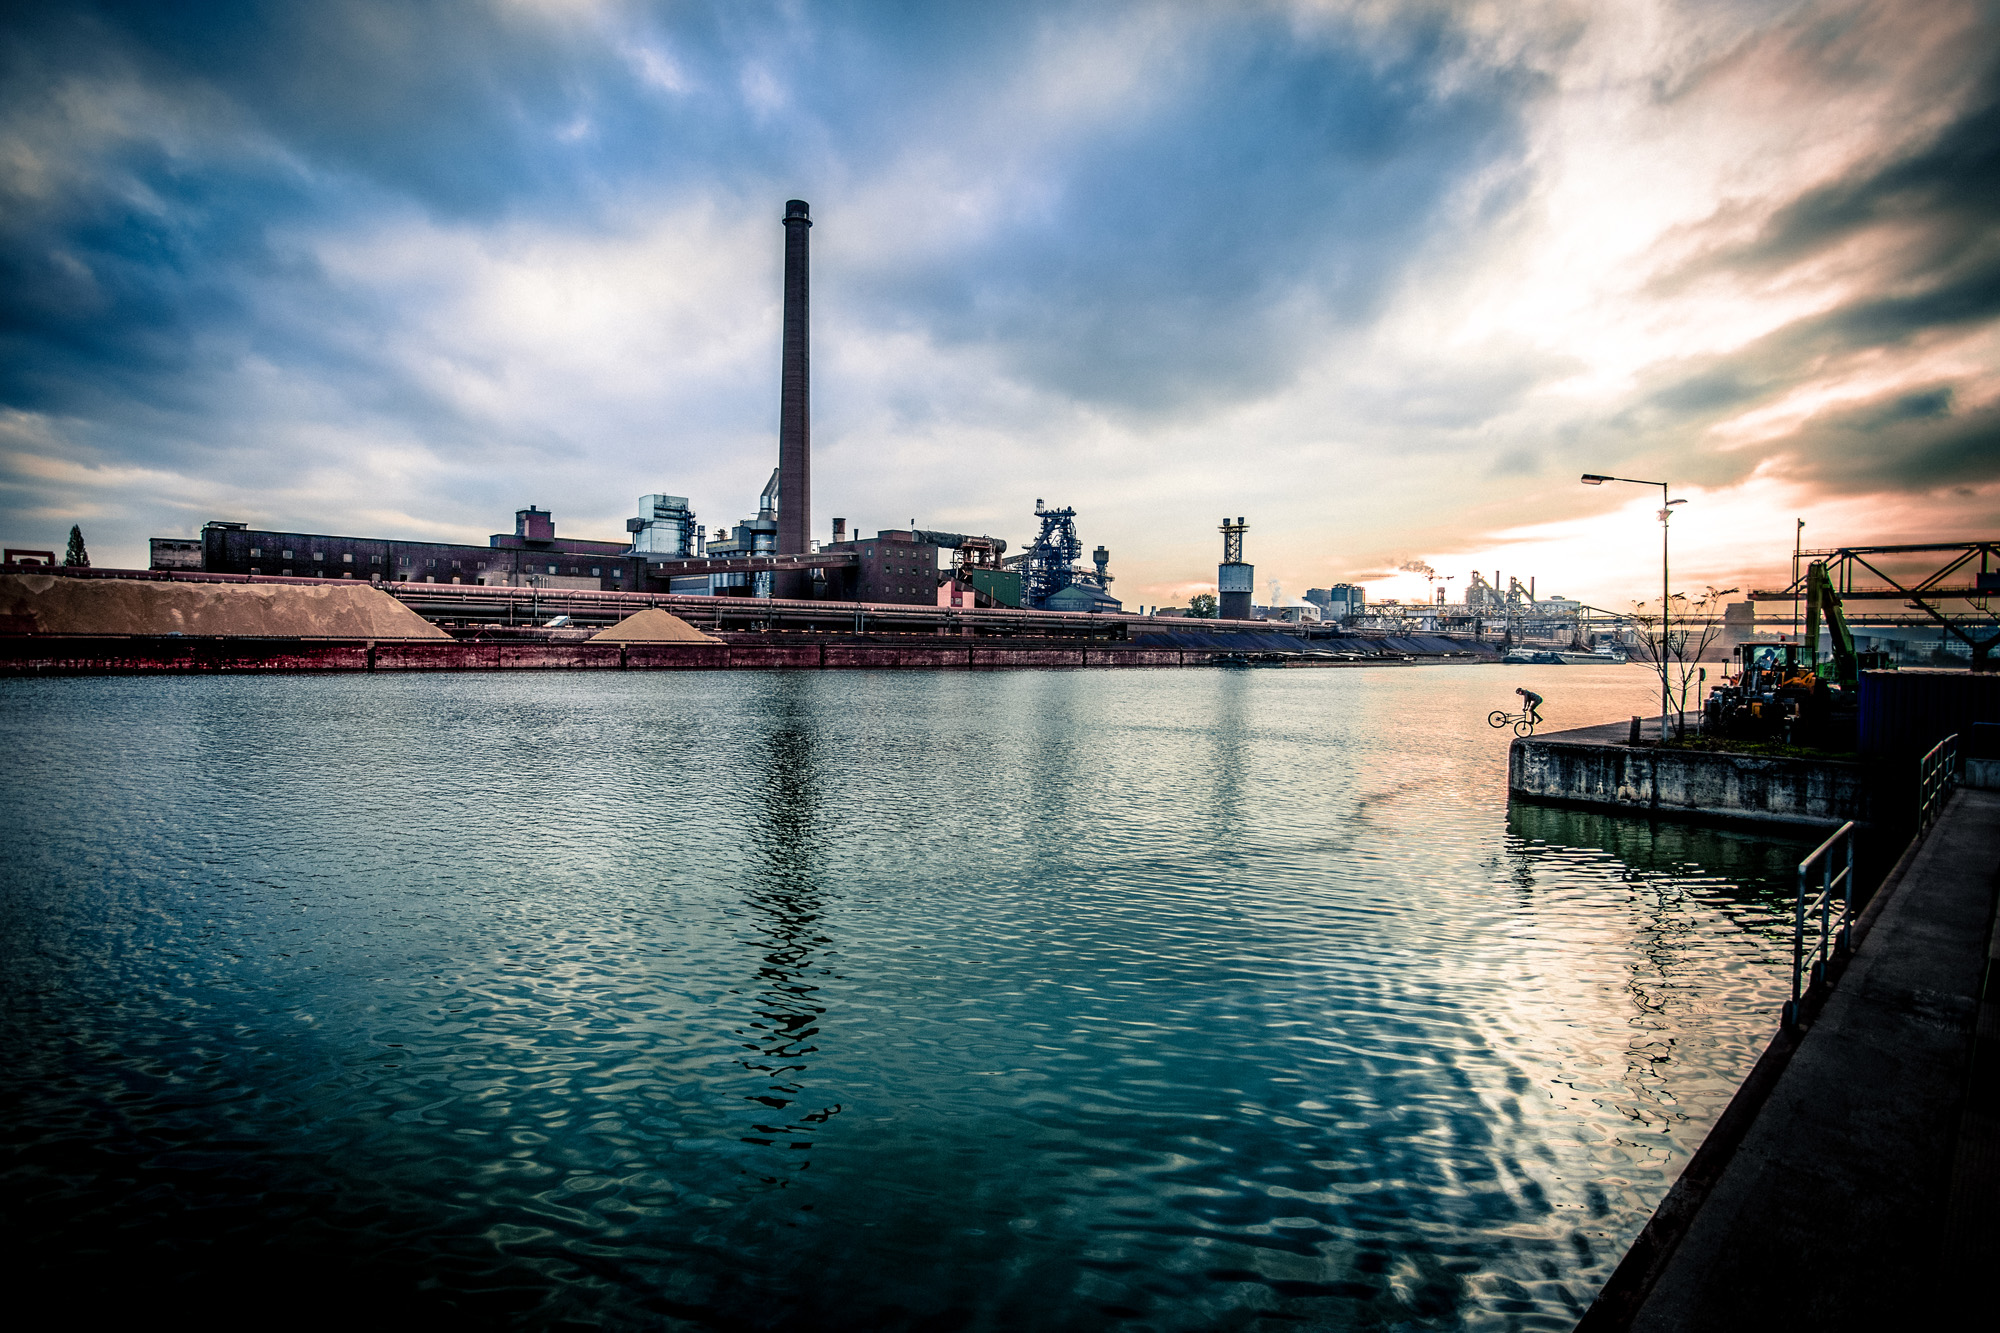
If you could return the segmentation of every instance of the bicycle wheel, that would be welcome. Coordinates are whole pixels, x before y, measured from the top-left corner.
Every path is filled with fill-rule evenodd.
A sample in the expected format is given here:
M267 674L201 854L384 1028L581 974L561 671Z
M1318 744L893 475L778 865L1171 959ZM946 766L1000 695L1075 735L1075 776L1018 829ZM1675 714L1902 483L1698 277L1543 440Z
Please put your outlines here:
M1512 720L1510 715L1504 711L1494 710L1488 717L1489 725L1495 728L1500 728L1505 726Z
M1514 731L1517 736L1526 737L1532 736L1534 732L1535 722L1524 718L1515 722Z

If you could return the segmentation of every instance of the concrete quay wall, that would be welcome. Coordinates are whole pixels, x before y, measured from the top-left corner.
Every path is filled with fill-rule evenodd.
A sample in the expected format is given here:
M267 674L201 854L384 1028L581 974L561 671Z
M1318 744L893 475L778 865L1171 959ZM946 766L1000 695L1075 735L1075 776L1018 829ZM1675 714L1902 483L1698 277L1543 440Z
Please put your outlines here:
M1641 814L1679 816L1739 822L1826 826L1867 818L1868 805L1864 766L1859 763L1678 750L1629 745L1627 723L1515 739L1509 755L1509 794L1524 799Z
M2000 1004L2000 925L1993 910L2000 877L2000 794L1960 790L1928 832L1912 843L1856 922L1854 951L1834 959L1816 1009L1809 1001L1802 1026L1780 1030L1577 1327L1577 1333L1679 1333L1683 1330L1810 1329L1817 1333L1973 1328L1991 1300L1991 1261L2000 1244Z

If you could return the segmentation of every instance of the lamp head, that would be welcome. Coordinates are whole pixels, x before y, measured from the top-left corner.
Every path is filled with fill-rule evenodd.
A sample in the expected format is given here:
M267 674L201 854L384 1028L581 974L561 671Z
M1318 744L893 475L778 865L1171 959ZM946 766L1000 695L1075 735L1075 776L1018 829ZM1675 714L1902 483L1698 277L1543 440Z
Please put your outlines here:
M1606 476L1597 474L1583 474L1581 478L1582 483L1595 486L1602 484L1611 478Z
M1667 501L1668 506L1679 505L1687 503L1686 499L1672 499Z

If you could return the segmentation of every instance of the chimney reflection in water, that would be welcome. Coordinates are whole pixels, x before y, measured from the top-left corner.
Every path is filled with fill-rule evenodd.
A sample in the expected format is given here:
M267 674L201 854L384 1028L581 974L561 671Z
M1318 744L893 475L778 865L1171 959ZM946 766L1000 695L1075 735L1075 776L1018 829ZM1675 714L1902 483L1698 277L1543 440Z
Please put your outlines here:
M753 943L759 954L753 1012L747 1025L736 1029L746 1054L738 1058L762 1086L745 1098L763 1108L743 1142L776 1149L780 1155L761 1182L782 1187L807 1166L815 1129L843 1109L836 1103L801 1111L806 1077L824 1009L816 979L833 975L819 956L832 939L823 932L818 795L826 785L817 719L798 682L778 677L766 697L768 712L761 790L764 813L750 833L757 852L757 878L743 899L760 926Z

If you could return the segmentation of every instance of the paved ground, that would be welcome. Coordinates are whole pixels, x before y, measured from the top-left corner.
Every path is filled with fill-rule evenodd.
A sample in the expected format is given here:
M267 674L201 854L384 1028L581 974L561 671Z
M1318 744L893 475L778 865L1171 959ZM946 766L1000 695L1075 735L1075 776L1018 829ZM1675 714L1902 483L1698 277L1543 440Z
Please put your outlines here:
M1994 942L1995 879L2000 873L2000 793L1961 790L1883 898L1856 955L1775 1080L1628 1327L1643 1333L1748 1329L1875 1330L1994 1327L1990 1285L2000 1201L2000 1042L2000 1003L1981 1004Z

